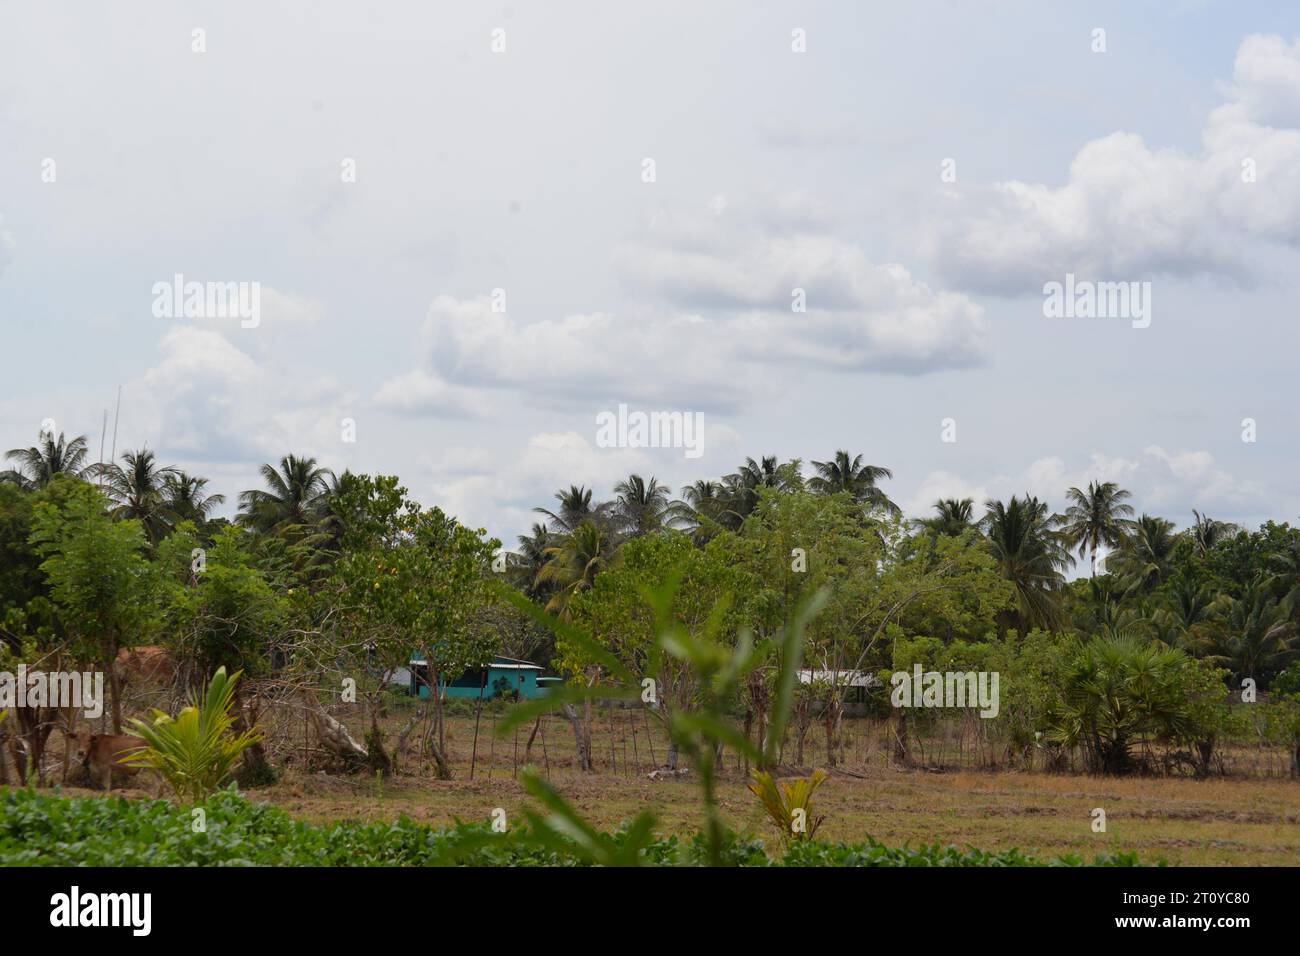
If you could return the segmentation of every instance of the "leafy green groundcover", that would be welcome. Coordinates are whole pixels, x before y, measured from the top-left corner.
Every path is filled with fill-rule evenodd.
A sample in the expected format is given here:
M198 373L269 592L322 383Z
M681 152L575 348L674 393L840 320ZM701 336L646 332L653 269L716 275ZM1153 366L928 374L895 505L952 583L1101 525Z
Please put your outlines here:
M341 822L321 827L297 821L280 808L250 802L232 791L215 794L201 805L206 815L206 832L194 832L192 810L162 801L130 801L123 798L74 798L26 789L0 790L0 864L12 866L186 866L420 866L431 865L580 866L576 859L518 838L492 836L483 825L462 825L440 831L402 817L390 824ZM1067 856L1051 862L1032 859L1013 849L996 853L952 847L891 848L871 840L858 844L798 843L782 856L770 857L763 841L732 838L726 847L725 862L741 866L983 866L1084 865L1081 859ZM644 862L653 865L698 865L707 854L701 837L685 842L673 837L651 843ZM1136 855L1097 856L1093 865L1138 866Z

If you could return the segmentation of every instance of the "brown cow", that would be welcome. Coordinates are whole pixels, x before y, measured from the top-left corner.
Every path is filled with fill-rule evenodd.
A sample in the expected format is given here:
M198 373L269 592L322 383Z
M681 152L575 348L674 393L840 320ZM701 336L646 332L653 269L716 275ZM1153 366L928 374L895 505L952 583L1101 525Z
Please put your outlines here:
M123 686L133 683L141 683L157 685L171 684L175 681L178 671L178 665L165 648L147 645L135 648L122 648L118 653L116 659L116 670L120 681Z
M92 786L98 783L102 789L110 790L114 777L133 777L140 772L140 767L120 762L122 757L144 746L145 742L141 737L130 735L92 734L86 730L75 735L78 746L78 754L87 770Z

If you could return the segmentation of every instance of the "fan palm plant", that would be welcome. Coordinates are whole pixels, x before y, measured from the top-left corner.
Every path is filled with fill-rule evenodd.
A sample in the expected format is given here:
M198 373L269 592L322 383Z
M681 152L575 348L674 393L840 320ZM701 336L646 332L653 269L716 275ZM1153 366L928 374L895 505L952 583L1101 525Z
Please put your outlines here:
M1062 698L1049 715L1047 739L1067 747L1082 746L1093 772L1124 773L1133 768L1133 747L1143 740L1182 738L1190 732L1192 720L1179 672L1189 663L1184 652L1148 643L1134 634L1094 638L1081 646L1062 678Z

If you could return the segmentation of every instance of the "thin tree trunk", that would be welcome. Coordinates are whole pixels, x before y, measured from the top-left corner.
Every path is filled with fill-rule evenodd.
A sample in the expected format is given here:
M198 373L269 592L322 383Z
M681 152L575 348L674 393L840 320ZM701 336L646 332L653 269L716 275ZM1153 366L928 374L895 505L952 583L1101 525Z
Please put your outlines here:
M908 764L910 759L908 744L908 729L906 708L896 707L895 723L893 730L893 759L895 763L902 765Z
M575 736L575 745L580 769L585 772L590 772L594 770L590 750L590 735L584 731L584 720L579 714L577 708L570 704L564 704L562 710L570 722Z

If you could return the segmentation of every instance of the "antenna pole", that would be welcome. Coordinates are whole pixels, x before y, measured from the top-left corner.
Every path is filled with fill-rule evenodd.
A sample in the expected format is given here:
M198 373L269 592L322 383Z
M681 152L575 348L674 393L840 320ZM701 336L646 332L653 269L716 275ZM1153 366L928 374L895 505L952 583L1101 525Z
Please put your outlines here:
M116 444L118 425L118 421L120 410L120 403L122 387L119 385L117 397L117 404L115 409L112 448L110 460L110 464L116 460Z

